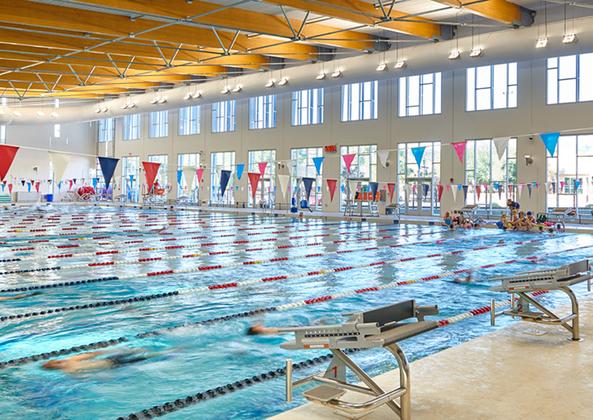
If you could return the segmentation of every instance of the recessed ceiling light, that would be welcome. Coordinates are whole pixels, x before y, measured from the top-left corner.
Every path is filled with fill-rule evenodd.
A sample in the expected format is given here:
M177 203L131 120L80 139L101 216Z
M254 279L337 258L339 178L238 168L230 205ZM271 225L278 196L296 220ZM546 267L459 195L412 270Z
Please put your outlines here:
M545 37L539 37L536 43L536 48L544 48L547 46L548 42L548 38L544 36Z
M286 77L282 77L278 83L279 86L286 86L284 85L288 84L288 78Z
M387 68L387 64L384 62L382 62L376 67L376 71L381 72L381 71L385 71Z
M271 88L275 86L275 81L274 79L270 79L266 82L265 87L267 88Z
M401 69L406 67L406 61L402 59L402 60L397 61L394 66L395 69Z
M336 69L331 75L332 78L338 78L342 76L342 71L340 69Z
M483 54L483 51L481 47L473 47L469 55L474 58L479 57Z
M457 49L452 49L454 50L451 50L449 55L448 58L448 59L452 60L459 59L461 55L461 50Z
M572 33L565 33L562 39L562 43L565 44L571 44L576 42L577 40L576 34Z
M317 79L315 80L321 80L325 79L326 75L326 73L322 71L323 72L318 73L315 78Z

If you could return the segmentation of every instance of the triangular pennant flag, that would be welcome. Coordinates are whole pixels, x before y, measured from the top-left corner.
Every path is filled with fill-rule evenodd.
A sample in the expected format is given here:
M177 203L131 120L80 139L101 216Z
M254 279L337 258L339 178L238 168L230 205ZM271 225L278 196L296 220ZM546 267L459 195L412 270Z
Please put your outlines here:
M145 172L145 177L147 186L147 190L150 194L152 192L155 180L159 170L161 164L156 162L144 162L143 160L142 164Z
M4 145L0 145L0 181L4 180L10 168L19 149L19 147L13 146Z
M387 188L389 192L389 197L390 203L394 201L393 200L395 189L395 183L387 183Z
M268 162L259 162L258 165L259 171L262 176L264 176L266 168L267 168Z
M415 147L411 148L411 151L414 157L419 168L420 168L424 153L425 153L426 146L422 146L424 147Z
M54 180L58 181L62 180L67 167L70 161L70 155L62 154L64 153L49 152L49 157L52 163L54 175Z
M178 186L181 186L182 181L183 177L183 169L178 169L177 172L177 182Z
M303 180L302 181L305 189L305 195L307 203L309 202L310 195L312 187L312 185L315 180L315 178L305 177L301 179Z
M468 185L463 185L463 190L464 200L468 199L467 198L468 189Z
M581 181L576 179L575 179L574 183L575 193L577 193L581 185Z
M99 162L100 166L107 189L108 188L112 179L114 172L119 161L119 159L108 157L98 157Z
M540 137L544 144L551 157L553 157L556 151L558 141L560 134L559 132L553 132L551 133L544 133L540 134Z
M227 188L229 181L231 177L232 171L228 170L221 170L220 173L220 189L221 197L224 197L225 192Z
M238 180L241 180L243 172L244 172L245 165L244 163L240 163L236 165L236 175Z
M100 179L95 177L95 178L92 179L92 184L94 189L96 190L98 185L99 180Z
M466 146L466 142L464 141L460 141L462 142L452 142L451 145L453 147L460 162L463 163L465 154Z
M319 176L321 175L321 171L323 160L324 162L324 157L322 156L320 157L313 157L312 159L315 166L317 175Z
M203 168L197 168L196 171L197 179L199 184L201 184L202 183L204 170Z
M349 183L350 193L353 194L357 191L358 185L358 181L349 181Z
M382 166L385 168L387 167L388 160L390 151L388 150L380 150L377 152L379 160Z
M40 184L42 184L38 181L36 181L34 185L37 193L39 193L40 189Z
M261 173L252 172L248 172L248 176L251 187L251 192L253 200L255 200L255 197L257 192L257 188L259 181L261 177Z
M509 138L507 137L501 137L497 138L494 138L493 141L497 154L499 160L501 160L505 153L508 147Z
M369 182L369 188L372 194L372 201L375 201L379 185L377 182Z
M531 198L532 192L532 184L527 184L529 198Z
M452 191L453 203L457 202L456 201L457 191L458 191L457 186L452 186L451 191Z
M11 183L9 183L8 186L9 193L12 193L13 188L13 184Z
M346 154L342 155L342 158L346 167L348 173L350 173L351 169L351 165L356 155L357 154L353 153L351 154Z
M71 178L69 181L68 179L69 189L70 190L71 190L73 185L73 181ZM30 185L28 182L28 188L30 192Z
M437 188L438 196L438 201L441 202L443 192L444 188L442 184L438 184Z
M285 174L277 174L279 183L280 191L284 199L286 196L287 188L290 178L290 176Z
M481 186L479 185L478 184L475 188L476 193L477 197L478 202L480 199L481 194L482 190Z
M335 192L337 184L337 180L335 179L326 179L327 186L330 196L330 202L333 202Z
M190 188L191 189L194 179L196 175L196 171L194 167L183 167L182 169L183 177L185 181L185 184L189 191Z

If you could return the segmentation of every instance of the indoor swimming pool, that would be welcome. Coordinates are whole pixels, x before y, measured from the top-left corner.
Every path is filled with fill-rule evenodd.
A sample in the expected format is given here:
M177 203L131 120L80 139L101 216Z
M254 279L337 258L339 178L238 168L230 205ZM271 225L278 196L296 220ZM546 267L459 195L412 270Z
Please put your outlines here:
M57 207L52 213L23 209L0 212L0 418L111 419L128 416L170 401L175 410L161 409L170 419L263 419L303 403L301 398L285 404L282 371L287 357L298 363L328 354L328 350L288 351L279 347L289 336L248 336L245 331L254 324L277 326L341 322L341 315L414 298L422 305L439 305L441 328L403 342L401 347L412 361L498 329L513 320L500 320L498 327L489 327L489 316L481 314L492 298L504 301L509 295L490 291L493 277L540 268L554 267L593 256L593 236L584 234L552 233L535 234L504 232L492 229L452 232L440 226L401 225L277 217L262 215L82 207ZM68 373L42 368L45 362L97 350L114 351L134 351L108 369ZM364 351L351 356L370 373L380 374L394 367L386 352ZM323 363L298 369L297 377L325 368ZM566 304L562 297L551 294L541 298L552 304ZM472 283L456 283L453 279L466 277L472 271ZM23 294L25 298L3 300ZM574 288L582 294L585 285Z

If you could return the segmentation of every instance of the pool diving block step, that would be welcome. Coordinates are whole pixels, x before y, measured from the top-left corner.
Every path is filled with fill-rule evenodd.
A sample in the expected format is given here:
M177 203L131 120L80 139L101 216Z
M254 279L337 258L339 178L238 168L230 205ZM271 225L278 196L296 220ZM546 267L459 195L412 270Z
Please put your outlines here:
M553 325L559 325L567 329L572 335L572 340L580 341L579 324L579 308L577 299L570 286L587 281L589 292L591 288L591 270L588 260L584 260L554 269L533 271L509 276L493 278L500 281L502 285L490 288L494 291L511 293L510 308L499 312L495 312L496 302L492 298L491 305L491 325L495 325L496 317L503 315L517 317L522 320L537 323ZM571 313L560 318L535 298L544 292L558 290L567 294L571 302Z
M321 384L303 393L304 397L310 401L335 410L339 413L351 418L364 416L385 404L403 420L410 420L410 375L408 362L397 342L440 327L437 321L425 320L425 316L438 314L438 306L418 307L413 299L403 302L364 312L352 313L344 324L322 326L288 327L278 329L284 333L294 333L295 339L280 346L292 350L329 349L333 355L332 361L324 373L309 376L293 382L292 373L292 362L288 359L286 367L286 400L292 401L293 388L312 382ZM364 370L354 363L347 353L368 348L385 348L393 355L397 362L400 374L400 382L399 387L386 391L379 387ZM352 402L341 399L346 390L373 397L362 402ZM346 373L347 369L353 372L366 386L348 383ZM416 318L416 322L400 322L411 318Z

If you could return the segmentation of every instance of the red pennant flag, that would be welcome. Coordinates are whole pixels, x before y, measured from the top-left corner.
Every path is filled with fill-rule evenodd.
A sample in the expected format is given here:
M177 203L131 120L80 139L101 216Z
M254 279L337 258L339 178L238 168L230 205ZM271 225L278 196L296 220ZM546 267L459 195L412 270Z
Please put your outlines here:
M198 181L198 183L200 183L201 185L202 182L204 170L203 168L197 168L196 173Z
M395 188L395 183L387 183L387 187L389 192L389 196L390 204L393 200Z
M158 173L160 167L160 163L154 162L142 162L144 169L145 173L145 177L149 193L153 188L156 177Z
M264 176L266 168L267 168L267 162L261 162L257 164L259 165L258 166L259 170L261 176Z
M71 190L73 185L73 181L71 178L69 181L69 190Z
M333 200L337 184L337 180L335 179L326 179L326 181L328 189L330 196L330 202L333 202Z
M41 185L40 181L36 181L34 185L37 193L39 193L40 189L40 183Z
M444 188L442 184L438 184L437 188L438 192L438 201L441 202L441 200Z
M14 160L16 154L20 147L4 145L0 145L0 180L4 180Z
M255 200L255 197L257 192L257 188L261 175L260 173L250 172L249 171L248 176L251 187L252 199Z
M477 196L477 199L480 200L481 193L482 189L481 191L481 186L479 185L478 184L475 188Z
M12 193L13 188L13 184L11 183L9 183L8 186L9 193Z
M354 153L350 154L346 154L342 156L342 157L348 173L350 173L351 167L351 165L356 155L357 154Z
M451 144L455 151L461 163L463 163L466 147L466 143L467 142L464 141L460 142L452 142Z

